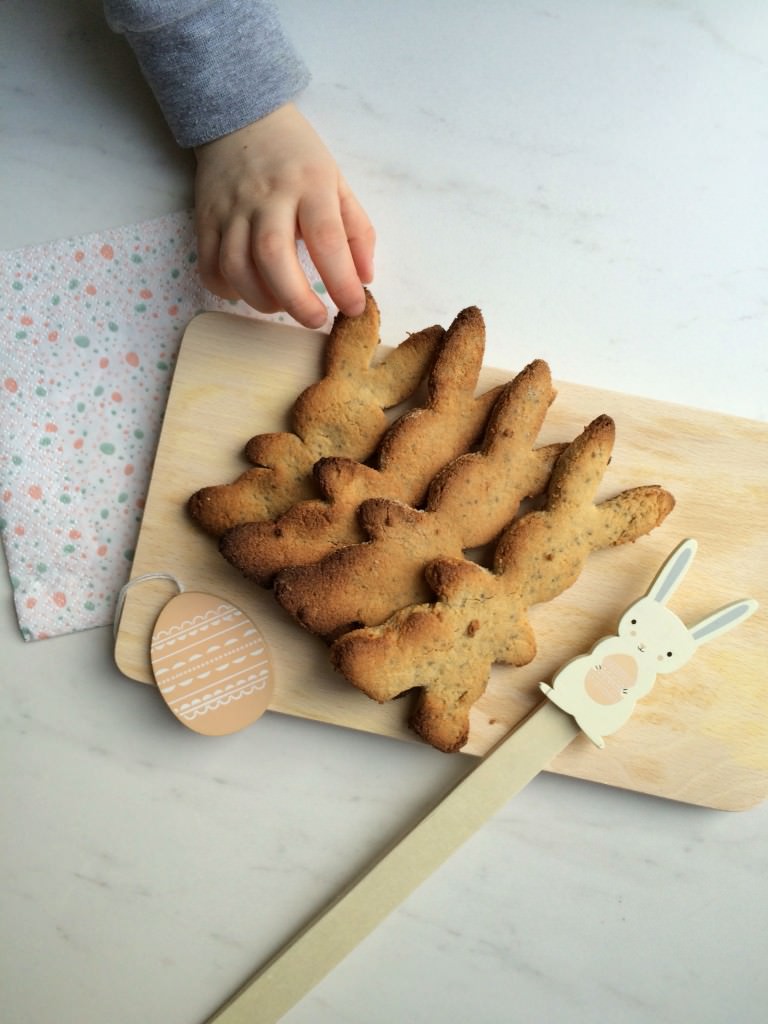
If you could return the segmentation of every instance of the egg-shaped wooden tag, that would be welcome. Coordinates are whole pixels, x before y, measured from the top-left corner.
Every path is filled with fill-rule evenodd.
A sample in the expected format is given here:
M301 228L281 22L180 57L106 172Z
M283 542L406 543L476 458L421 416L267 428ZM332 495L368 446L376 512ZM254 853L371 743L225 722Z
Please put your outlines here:
M150 657L156 682L164 700L177 719L193 731L210 736L221 736L241 730L259 718L268 707L273 688L273 671L268 647L259 629L240 609L225 599L199 592L182 592L171 599L159 614L151 638Z

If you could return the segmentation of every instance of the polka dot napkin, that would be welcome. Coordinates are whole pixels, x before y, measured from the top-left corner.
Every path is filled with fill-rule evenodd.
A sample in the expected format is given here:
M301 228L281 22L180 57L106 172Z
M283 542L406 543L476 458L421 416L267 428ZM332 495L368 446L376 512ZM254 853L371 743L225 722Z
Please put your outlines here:
M98 234L0 254L0 527L20 628L26 640L40 639L111 623L117 596L129 573L178 345L187 324L199 311L220 309L258 317L246 304L221 301L203 288L197 276L192 214L186 211L148 222ZM303 247L300 258L312 285L332 308ZM264 318L292 321L284 315Z

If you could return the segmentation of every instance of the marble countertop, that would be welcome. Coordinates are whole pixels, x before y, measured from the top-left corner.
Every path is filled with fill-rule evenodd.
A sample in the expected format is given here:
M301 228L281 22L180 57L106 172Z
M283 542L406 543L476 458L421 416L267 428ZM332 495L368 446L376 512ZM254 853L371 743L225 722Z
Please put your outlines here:
M315 74L302 105L330 145L378 229L376 295L391 337L479 304L488 323L487 363L513 367L541 355L559 378L765 420L768 389L766 326L768 235L765 230L767 8L758 0L661 3L397 3L332 4L284 3L284 22ZM19 639L6 572L0 575L2 870L0 1017L11 1024L195 1024L204 1018L468 769L466 758L276 715L227 740L204 740L161 713L151 688L127 682L113 666L110 631L103 629L26 645ZM434 1021L708 1022L763 1020L768 996L768 805L730 815L542 773L494 817L285 1017L286 1024L430 1024ZM175 149L126 48L105 27L98 3L6 0L0 35L0 99L2 114L0 247L7 249L147 219L191 205L191 157Z

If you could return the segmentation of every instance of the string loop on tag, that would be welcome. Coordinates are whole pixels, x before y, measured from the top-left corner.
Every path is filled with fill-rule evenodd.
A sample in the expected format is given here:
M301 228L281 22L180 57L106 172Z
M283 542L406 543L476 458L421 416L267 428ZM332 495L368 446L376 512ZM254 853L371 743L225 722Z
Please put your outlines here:
M129 580L120 590L116 599L115 612L113 626L113 635L116 639L118 631L127 593L134 586L141 583L153 580L168 580L174 584L177 588L179 593L184 593L185 589L182 583L173 574L166 572L149 572L141 575Z

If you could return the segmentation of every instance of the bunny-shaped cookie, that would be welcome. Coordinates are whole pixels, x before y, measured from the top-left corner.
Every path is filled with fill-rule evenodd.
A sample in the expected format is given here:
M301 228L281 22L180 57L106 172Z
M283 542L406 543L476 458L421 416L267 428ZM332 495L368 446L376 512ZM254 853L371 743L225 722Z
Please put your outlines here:
M758 603L751 599L742 599L719 609L692 627L687 627L666 605L688 569L696 552L696 541L688 538L676 548L665 562L645 595L626 610L619 623L617 635L601 639L588 654L568 662L553 678L552 685L540 683L541 691L560 708L573 716L584 733L600 748L606 746L602 737L616 731L629 719L637 701L650 693L658 674L669 674L687 663L698 646L733 628L756 611Z

